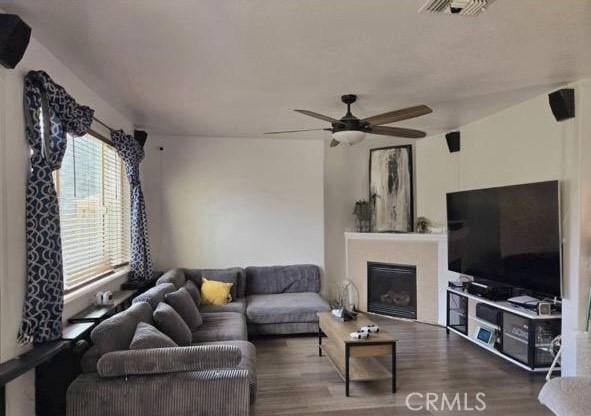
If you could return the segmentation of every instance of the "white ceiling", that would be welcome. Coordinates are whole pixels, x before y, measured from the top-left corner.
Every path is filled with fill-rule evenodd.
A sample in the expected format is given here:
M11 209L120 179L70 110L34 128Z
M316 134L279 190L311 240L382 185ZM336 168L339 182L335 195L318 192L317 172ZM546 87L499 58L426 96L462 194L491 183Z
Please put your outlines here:
M549 90L564 83L591 75L591 0L497 0L479 17L417 14L423 0L47 0L0 0L0 8L20 14L33 28L33 34L97 92L153 134L256 137L269 130L326 127L323 122L292 112L297 107L339 117L345 113L339 95L354 92L361 98L352 111L360 117L417 104L430 104L435 113L398 125L426 129L430 135L452 129ZM323 132L288 136L312 138L323 137Z

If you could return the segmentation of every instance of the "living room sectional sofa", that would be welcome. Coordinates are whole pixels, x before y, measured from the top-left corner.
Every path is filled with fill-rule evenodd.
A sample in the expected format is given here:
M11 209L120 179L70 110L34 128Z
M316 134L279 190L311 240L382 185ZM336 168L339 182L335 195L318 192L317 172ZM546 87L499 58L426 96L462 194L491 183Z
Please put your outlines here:
M328 304L318 293L320 289L320 269L312 265L281 266L216 269L173 269L163 274L154 287L136 297L131 307L99 324L90 335L94 345L82 358L83 374L74 381L68 390L67 403L68 416L85 416L208 415L249 415L251 405L256 400L256 348L248 339L249 334L290 334L318 331L316 312L329 310ZM234 283L232 302L222 306L198 305L203 324L193 331L191 346L142 350L129 350L129 345L139 322L154 323L153 312L167 295L183 287L190 288L189 280L199 289L202 277Z

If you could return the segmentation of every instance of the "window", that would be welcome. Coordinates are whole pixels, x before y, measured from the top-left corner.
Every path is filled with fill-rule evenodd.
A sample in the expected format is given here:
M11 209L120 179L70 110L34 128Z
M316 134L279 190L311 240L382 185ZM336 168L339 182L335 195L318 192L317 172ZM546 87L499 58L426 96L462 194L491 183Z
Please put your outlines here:
M116 268L127 263L129 259L129 186L123 163L113 146L90 134L81 137L75 138L68 135L67 149L60 169L56 174L56 184L60 209L61 231L64 268L64 284L66 292L110 273Z

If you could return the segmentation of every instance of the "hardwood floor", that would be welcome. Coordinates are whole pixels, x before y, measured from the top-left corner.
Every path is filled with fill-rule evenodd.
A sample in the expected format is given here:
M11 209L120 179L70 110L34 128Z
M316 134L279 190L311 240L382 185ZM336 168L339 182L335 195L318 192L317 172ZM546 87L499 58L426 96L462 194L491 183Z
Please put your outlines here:
M351 384L351 397L346 398L344 394L344 383L326 357L318 357L317 338L313 336L300 336L256 339L258 390L257 401L254 408L256 416L280 415L341 416L390 416L423 415L443 416L465 414L516 416L529 415L552 415L537 400L537 395L544 382L544 375L531 375L453 334L446 335L445 329L428 325L376 317L371 317L376 323L399 338L398 349L398 391L395 395L391 394L389 380L370 382L356 382ZM451 403L458 392L462 404L466 393L468 406L473 409L481 404L475 399L478 392L484 392L485 411L459 411L457 406L441 408L442 392ZM438 393L439 400L432 402L434 406L427 408L426 393ZM415 392L408 400L413 410L406 407L407 396Z

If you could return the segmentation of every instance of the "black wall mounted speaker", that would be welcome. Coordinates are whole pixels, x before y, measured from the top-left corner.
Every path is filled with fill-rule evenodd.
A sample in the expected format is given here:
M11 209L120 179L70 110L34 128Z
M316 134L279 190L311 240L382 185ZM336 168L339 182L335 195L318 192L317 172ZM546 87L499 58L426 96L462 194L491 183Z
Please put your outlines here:
M549 96L549 102L552 112L554 116L557 121L561 121L573 118L575 117L575 89L566 88L550 93Z
M445 135L447 143L448 148L450 153L456 152L460 151L460 131L456 131L454 132L450 132Z
M29 43L31 33L31 29L19 16L12 14L0 14L0 64L7 68L14 69L22 58Z
M142 130L134 130L134 137L139 143L143 148L147 139L147 132L146 132Z

